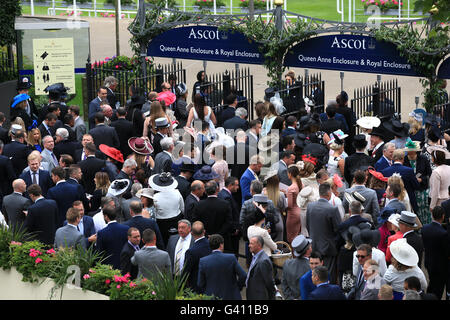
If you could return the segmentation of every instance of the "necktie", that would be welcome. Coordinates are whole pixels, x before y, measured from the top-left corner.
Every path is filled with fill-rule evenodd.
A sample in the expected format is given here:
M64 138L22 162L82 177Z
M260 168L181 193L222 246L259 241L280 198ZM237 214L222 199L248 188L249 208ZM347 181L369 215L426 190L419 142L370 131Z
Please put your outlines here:
M56 157L52 151L51 154L51 155L53 159L55 165L57 166L58 165L58 161Z
M37 184L36 173L37 172L32 172L33 177L32 178L32 182L33 184Z
M135 245L134 247L135 251L139 251L140 250L139 246Z
M180 238L180 242L179 249L176 254L175 261L175 273L178 275L181 270L181 265L180 263L183 252L183 245L185 240L184 238Z
M85 159L87 158L85 153L84 152L83 150L83 160L87 160Z

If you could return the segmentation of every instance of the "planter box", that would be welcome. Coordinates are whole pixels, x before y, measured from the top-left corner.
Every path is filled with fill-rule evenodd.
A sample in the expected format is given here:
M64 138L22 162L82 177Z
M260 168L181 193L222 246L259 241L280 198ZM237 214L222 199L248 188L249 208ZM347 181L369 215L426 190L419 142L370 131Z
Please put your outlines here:
M43 283L31 283L22 281L22 274L17 271L15 267L13 267L9 270L0 269L0 281L1 285L0 296L0 300L79 300L109 300L108 296L99 294L92 291L85 291L78 287L65 285L61 295L61 289L55 290L52 297L51 295L51 291L55 284L52 279L46 278Z
M383 15L390 16L398 16L398 11L399 13L398 9L389 9L389 10L382 12L380 12L380 15L385 16ZM366 11L363 13L366 15L371 15L374 13ZM404 14L402 11L402 15Z
M240 10L243 13L249 13L249 9L247 8L245 8L241 7ZM262 9L257 9L255 8L254 12L257 13L261 12L266 10L266 8Z
M201 12L203 10L208 10L212 13L214 12L214 8L212 7L205 7L201 8L200 6L193 6L193 11L196 12ZM227 11L227 7L222 6L220 7L216 7L216 12L219 13L225 13Z

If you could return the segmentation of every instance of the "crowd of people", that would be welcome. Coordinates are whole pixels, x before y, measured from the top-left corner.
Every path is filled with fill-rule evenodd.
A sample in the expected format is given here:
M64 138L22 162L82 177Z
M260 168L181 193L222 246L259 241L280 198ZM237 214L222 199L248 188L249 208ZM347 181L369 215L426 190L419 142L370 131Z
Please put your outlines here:
M20 79L11 108L9 130L2 127L7 119L0 112L0 185L1 223L8 228L26 230L47 246L93 248L106 256L104 262L133 278L153 278L157 269L171 275L187 274L187 284L193 291L226 299L241 299L244 286L246 299L361 300L441 299L444 294L449 298L450 273L449 268L450 163L449 136L444 130L440 117L415 110L404 123L397 114L382 120L376 116L357 118L348 104L348 95L344 90L327 103L324 113L315 112L314 97L305 97L297 111L286 114L282 98L270 87L263 98L255 103L256 117L249 120L251 104L233 90L223 99L221 108L210 107L209 92L202 89L207 77L203 71L198 74L192 93L173 76L158 89L142 96L136 86L129 87L130 99L122 106L119 97L126 88L119 88L117 79L108 76L89 105L84 121L79 105L67 105L64 85L54 86L48 90L49 104L38 109L28 94L31 84L27 78ZM274 261L290 255L280 269Z

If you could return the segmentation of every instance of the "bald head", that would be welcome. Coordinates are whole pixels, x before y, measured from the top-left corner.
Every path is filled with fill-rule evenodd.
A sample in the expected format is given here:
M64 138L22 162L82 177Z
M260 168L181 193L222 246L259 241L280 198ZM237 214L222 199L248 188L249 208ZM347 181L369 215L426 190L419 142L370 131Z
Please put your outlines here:
M205 234L204 224L200 221L196 221L192 224L191 233L194 238L194 239L198 239L204 236Z
M109 118L111 118L113 114L113 112L112 107L106 104L104 105L102 105L102 110L105 116Z
M24 180L22 179L17 179L13 181L12 186L14 191L17 192L24 193L26 190L26 184Z
M239 130L236 134L236 139L237 143L245 143L246 141L247 136L245 132L243 130Z
M191 193L195 195L200 198L202 196L203 196L205 189L204 183L203 182L199 180L196 180L192 182L191 187Z

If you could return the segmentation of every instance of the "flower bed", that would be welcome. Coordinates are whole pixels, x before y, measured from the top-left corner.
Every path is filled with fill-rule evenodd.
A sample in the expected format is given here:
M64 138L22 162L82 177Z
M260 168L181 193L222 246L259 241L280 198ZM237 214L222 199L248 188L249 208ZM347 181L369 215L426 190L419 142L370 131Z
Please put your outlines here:
M390 10L398 10L399 6L399 4L403 6L403 3L396 0L360 0L363 4L365 11L367 11L368 7L374 5L380 8L381 13L387 13L389 9Z
M197 6L201 8L199 9L208 8L213 8L214 6L214 1L212 0L197 0L195 1L194 2L194 6ZM226 5L226 3L222 0L216 0L216 8L223 7L227 6Z
M106 69L119 70L125 70L129 71L136 70L140 65L140 60L135 57L130 58L126 56L115 56L111 57L107 57L103 60L92 63L92 68L101 67ZM149 65L149 69L153 63L153 59L146 57L145 59Z
M0 298L9 299L24 299L28 297L32 299L42 299L55 297L55 293L60 293L59 297L63 298L64 291L73 290L69 299L74 299L74 291L77 298L84 299L88 295L94 295L94 299L129 300L164 300L187 299L204 300L213 298L207 296L195 294L189 289L185 288L186 276L169 276L159 272L150 280L143 278L131 281L129 274L122 275L120 270L115 270L111 266L102 264L103 256L95 252L92 247L86 250L81 247L70 249L60 249L56 250L45 245L36 240L28 241L29 235L19 232L14 232L3 226L0 229L0 271L0 281L2 281L2 291ZM17 295L8 296L8 287L12 290L16 287ZM48 294L47 298L41 292L37 298L36 289ZM21 276L21 285L15 285ZM6 278L3 282L1 276ZM20 292L21 289L28 292Z

